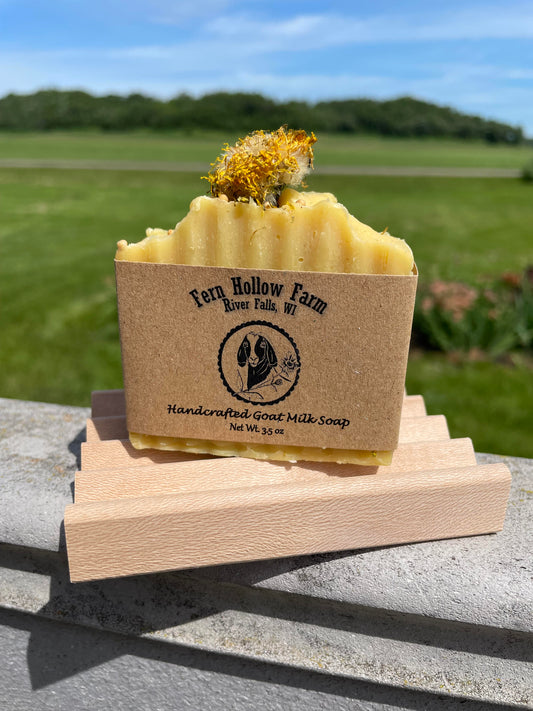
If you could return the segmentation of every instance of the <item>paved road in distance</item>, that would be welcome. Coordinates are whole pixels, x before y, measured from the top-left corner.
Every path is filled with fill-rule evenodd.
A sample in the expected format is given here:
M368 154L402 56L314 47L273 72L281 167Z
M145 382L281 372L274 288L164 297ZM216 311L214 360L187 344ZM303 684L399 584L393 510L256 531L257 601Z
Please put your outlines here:
M50 159L0 159L0 168L83 170L131 171L176 172L207 173L210 165L196 162L137 161L117 160L72 160ZM316 168L313 173L320 175L375 176L424 177L479 178L518 178L521 174L521 169L490 168L405 166L373 166L347 165L339 166L330 165Z

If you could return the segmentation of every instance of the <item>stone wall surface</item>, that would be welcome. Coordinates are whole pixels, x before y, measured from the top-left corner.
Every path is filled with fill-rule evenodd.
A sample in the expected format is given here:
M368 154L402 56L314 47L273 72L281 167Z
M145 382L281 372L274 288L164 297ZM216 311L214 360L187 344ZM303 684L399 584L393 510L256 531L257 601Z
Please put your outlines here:
M88 409L0 399L0 631L0 696L6 709L180 709L299 709L470 709L533 708L533 578L531 548L533 513L533 460L478 454L479 462L505 461L514 479L504 530L497 534L376 549L325 554L76 584L69 582L62 524L65 505L72 502L72 485Z

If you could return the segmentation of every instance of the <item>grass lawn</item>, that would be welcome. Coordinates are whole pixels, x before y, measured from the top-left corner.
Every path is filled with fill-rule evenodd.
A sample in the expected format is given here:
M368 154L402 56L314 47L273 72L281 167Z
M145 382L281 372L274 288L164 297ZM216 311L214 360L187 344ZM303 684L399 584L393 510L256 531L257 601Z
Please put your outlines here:
M512 367L492 362L468 362L457 364L451 363L443 353L413 353L409 361L406 384L408 394L424 394L428 414L446 414L451 437L471 437L477 451L533 458L533 444L531 435L533 414L533 371L530 364L523 363Z
M0 188L3 208L0 229L0 363L0 396L87 405L91 389L121 388L121 367L115 304L113 257L117 239L139 240L146 226L172 227L186 212L191 198L206 190L197 175L141 172L122 173L90 171L0 170ZM519 181L403 178L334 178L317 176L310 181L311 188L333 191L361 220L405 237L414 248L422 278L457 278L475 281L478 277L522 268L533 263L533 245L529 227L533 222L533 189ZM447 414L454 436L472 436L478 449L533 457L530 422L533 372L525 367L508 368L488 363L468 364L461 369L448 363L444 358L430 354L410 362L408 391L425 395L430 411Z
M0 133L0 158L69 159L146 160L184 162L205 162L206 167L216 158L225 142L235 142L237 135L202 132L188 134L181 132L158 133L152 132L108 133L74 131L42 133ZM415 139L319 134L315 150L317 167L331 165L428 166L502 168L522 168L533 156L533 146L519 146L491 145L476 141L461 141L449 139Z
M320 135L316 147L316 165L347 165L416 166L504 168L521 168L533 158L533 146L523 146L490 145L479 141L462 141L451 139L441 139L429 138L425 139L389 138L376 136L360 137L347 137L336 135Z

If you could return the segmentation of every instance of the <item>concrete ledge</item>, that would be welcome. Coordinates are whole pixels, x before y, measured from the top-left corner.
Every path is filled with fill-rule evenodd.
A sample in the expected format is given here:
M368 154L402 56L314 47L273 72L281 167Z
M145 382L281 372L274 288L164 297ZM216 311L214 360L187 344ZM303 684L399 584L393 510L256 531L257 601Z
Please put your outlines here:
M533 702L532 637L533 590L530 552L526 542L533 523L533 461L503 457L513 475L513 492L503 533L493 535L362 551L302 557L71 585L61 535L64 506L72 500L72 485L87 409L0 399L0 465L3 509L0 521L0 624L4 623L6 645L27 638L28 687L26 699L74 683L73 675L90 675L98 664L104 674L112 674L121 656L148 654L155 675L162 673L156 658L178 657L193 690L204 673L221 684L219 701L212 699L212 708L247 708L231 705L223 691L232 687L262 702L255 705L267 709L281 707L268 691L267 679L285 679L277 692L287 708L356 708L360 709L397 708L470 708L490 709L509 704L528 709ZM49 624L70 623L60 634L67 658L72 625L81 637L96 634L105 653L92 655L89 663L51 665L49 677L43 671L44 658L51 653ZM483 463L502 460L494 455L478 455ZM170 697L161 700L157 708L173 708ZM157 653L139 651L149 645L160 645ZM100 708L114 708L111 696ZM220 673L230 675L225 684L216 675Z

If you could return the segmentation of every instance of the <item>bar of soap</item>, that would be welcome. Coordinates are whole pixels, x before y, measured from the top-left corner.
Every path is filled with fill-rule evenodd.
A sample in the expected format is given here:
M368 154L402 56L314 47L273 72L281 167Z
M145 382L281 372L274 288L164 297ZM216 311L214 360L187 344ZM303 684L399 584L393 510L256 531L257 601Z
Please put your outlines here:
M266 208L254 202L229 201L221 197L197 197L192 201L189 212L174 230L148 229L146 238L137 244L118 243L117 260L211 266L351 273L408 275L414 272L413 252L403 240L393 237L386 232L379 233L356 219L330 193L300 192L287 187L280 195L277 207ZM393 452L330 449L221 441L196 440L156 436L130 432L130 441L136 449L151 448L213 454L221 456L239 456L286 461L308 460L344 463L385 465L390 463Z
M300 192L286 188L279 200L281 206L267 209L253 202L245 203L204 196L195 198L186 217L169 234L166 230L149 229L145 239L135 244L119 243L115 259L120 260L244 268L264 268L285 270L404 275L412 273L414 263L412 251L404 241L386 233L379 233L356 219L329 193Z

